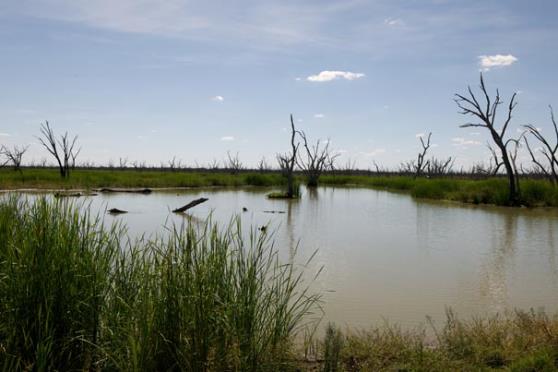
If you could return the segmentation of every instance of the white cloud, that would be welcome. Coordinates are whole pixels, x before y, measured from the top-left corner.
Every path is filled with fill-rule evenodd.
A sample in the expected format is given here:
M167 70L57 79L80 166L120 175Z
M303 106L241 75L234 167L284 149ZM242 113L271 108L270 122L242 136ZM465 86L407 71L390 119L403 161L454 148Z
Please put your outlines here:
M212 97L211 100L217 102L222 102L224 101L224 97L222 96L219 95Z
M0 137L10 137L11 135L7 133L4 133L0 132Z
M461 137L455 137L450 140L453 142L453 146L472 146L470 145L476 146L481 144L481 142L473 140L467 140Z
M491 56L483 55L479 56L479 62L480 66L483 71L488 71L492 68L495 68L509 66L519 60L516 57L510 54L506 55L496 54L498 55L489 55Z
M405 24L403 20L399 18L386 18L384 21L384 25L391 26L391 27L400 26L404 26Z
M357 73L345 71L331 71L325 70L316 75L307 76L306 80L312 82L327 82L341 78L348 80L355 80L363 77L366 75L363 73Z
M314 114L314 118L320 119L325 117L325 115L321 113L316 113L318 114Z
M425 136L425 133L418 133L416 134L415 135L416 138L421 138Z
M469 135L474 136L480 136L481 133L479 132L472 132L470 133L469 134Z
M222 141L234 141L235 139L235 137L233 136L224 136L219 139Z

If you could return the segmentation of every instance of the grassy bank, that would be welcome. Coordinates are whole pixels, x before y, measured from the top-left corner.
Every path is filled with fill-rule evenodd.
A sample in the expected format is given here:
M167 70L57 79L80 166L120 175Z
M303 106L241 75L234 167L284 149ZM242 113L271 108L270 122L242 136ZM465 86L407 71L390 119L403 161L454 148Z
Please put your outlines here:
M166 188L222 186L227 187L250 186L267 186L282 185L284 181L280 174L272 173L261 174L254 172L249 172L234 174L223 172L176 172L156 170L112 170L106 169L88 170L78 169L71 173L71 177L66 180L61 178L57 170L53 169L35 168L31 169L24 169L22 173L17 172L7 169L0 169L0 189L36 188L43 189L89 189L106 187L133 188Z
M551 318L543 313L518 311L502 316L496 316L465 321L461 320L448 309L446 322L438 328L429 328L434 337L427 337L425 330L404 330L393 324L362 331L343 331L329 324L324 340L318 346L322 359L319 364L326 371L496 371L532 372L537 371L558 371L558 317Z
M415 178L407 176L384 176L380 177L370 176L339 176L325 175L320 180L322 185L340 186L351 185L406 192L417 198L457 201L466 203L481 204L506 205L508 200L507 180L503 178L494 178L479 180L460 178L435 178L431 179L423 178ZM550 182L544 180L522 179L521 184L522 203L527 206L558 206L558 187L554 187Z
M329 325L322 339L308 337L301 343L304 327L319 314L319 296L309 293L292 263L282 264L265 235L255 235L243 242L234 223L223 231L208 223L201 231L189 228L163 240L128 242L119 227L105 228L94 219L61 202L38 201L31 205L12 199L0 203L0 369L5 371L95 370L118 371L284 371L307 370L338 371L484 371L497 370L520 371L554 371L558 369L558 318L539 313L519 311L505 315L462 321L449 310L445 322L419 329L403 329L393 324L365 330L341 330Z
M94 219L61 202L51 203L41 200L32 205L13 199L0 204L0 369L5 371L98 370L141 371L224 371L283 370L292 365L293 343L302 327L318 309L318 296L307 292L293 264L280 262L265 234L254 234L249 241L244 242L235 223L222 231L210 223L201 230L187 228L164 240L127 242L118 228L105 229Z
M283 187L286 180L278 173L245 172L236 174L224 172L171 171L149 170L140 171L131 169L121 170L100 169L96 170L76 170L68 180L62 180L55 169L24 169L22 174L6 169L0 169L0 189L36 188L41 189L90 189L106 187L137 188L209 187L214 186L234 187L245 186ZM361 175L337 175L327 174L320 178L320 185L337 186L356 186L406 192L418 198L446 200L478 204L506 205L508 198L507 182L505 178L493 178L478 180L459 177L435 178L431 179L397 175L389 176ZM545 180L523 179L521 183L522 204L528 206L541 206L558 207L558 188ZM299 175L297 182L303 183L304 179Z

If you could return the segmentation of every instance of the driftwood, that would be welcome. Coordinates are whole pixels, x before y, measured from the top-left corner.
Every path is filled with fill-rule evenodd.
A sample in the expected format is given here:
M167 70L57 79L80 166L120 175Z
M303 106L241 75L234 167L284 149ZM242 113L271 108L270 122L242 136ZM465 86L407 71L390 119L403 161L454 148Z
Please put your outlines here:
M99 192L104 193L132 193L151 194L152 190L148 188L140 189L119 189L107 188L103 188L99 190Z
M129 212L122 210L115 208L113 208L107 211L109 212L107 213L112 214L124 214Z
M196 206L209 200L208 198L200 198L195 200L180 208L173 210L173 213L183 213L189 209L190 209Z
M263 213L276 214L276 213L278 214L282 214L286 213L285 211L281 211L269 210L265 210L267 211L263 211Z
M75 197L90 196L94 196L98 195L96 193L80 192L57 192L53 195L57 198L68 197Z

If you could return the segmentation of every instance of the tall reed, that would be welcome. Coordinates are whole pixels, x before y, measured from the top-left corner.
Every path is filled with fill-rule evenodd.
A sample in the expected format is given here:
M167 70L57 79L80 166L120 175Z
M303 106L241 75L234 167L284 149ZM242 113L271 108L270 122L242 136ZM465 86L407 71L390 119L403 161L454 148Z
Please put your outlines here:
M96 219L67 203L40 199L32 204L12 197L0 203L0 366L12 370L76 370L88 369L141 371L158 370L239 370L246 371L288 369L292 364L293 341L298 333L319 309L319 296L310 292L303 282L302 272L292 262L282 263L266 233L254 232L247 237L243 236L238 219L223 229L210 222L201 227L174 228L169 237L132 242L126 239L121 228L106 228Z

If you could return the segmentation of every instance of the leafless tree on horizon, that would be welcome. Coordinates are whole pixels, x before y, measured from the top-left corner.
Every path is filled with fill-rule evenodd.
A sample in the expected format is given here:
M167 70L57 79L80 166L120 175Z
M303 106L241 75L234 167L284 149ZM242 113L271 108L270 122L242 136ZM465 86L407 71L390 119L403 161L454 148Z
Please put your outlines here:
M553 108L549 105L551 120L553 126L556 144L551 144L548 139L544 137L536 127L530 124L524 126L528 133L532 135L542 146L540 151L548 163L545 167L542 162L537 159L526 137L524 139L527 149L532 161L545 176L548 179L552 182L554 186L558 186L558 126L554 116Z
M497 109L503 103L498 90L496 90L496 95L493 102L488 94L482 73L480 75L480 89L484 99L482 105L473 92L470 86L468 86L468 97L460 94L455 94L455 101L460 110L460 114L472 116L480 120L480 122L471 122L460 125L461 128L475 127L482 128L486 128L490 133L494 143L500 152L500 157L507 174L509 190L509 205L520 205L519 180L519 176L517 173L508 149L508 145L512 142L518 140L513 138L505 139L506 133L512 118L513 111L516 106L515 100L517 93L513 94L509 102L507 115L500 130L496 128Z
M295 193L294 176L294 169L296 165L297 154L298 152L299 144L296 140L296 136L297 132L294 123L293 116L291 113L290 117L291 129L291 138L290 142L291 146L291 151L284 154L277 154L276 158L282 173L287 179L287 189L286 198L293 198Z
M21 171L21 167L23 159L24 154L26 153L29 148L29 145L20 147L16 145L11 148L11 149L3 145L0 149L0 155L4 155L7 159L6 163L4 165L11 163L15 171Z
M70 174L70 170L75 164L76 159L80 152L81 148L76 149L75 147L77 143L78 135L70 139L67 132L58 139L56 137L53 130L50 126L48 121L45 121L45 123L41 125L41 133L44 138L40 137L37 137L41 144L55 159L58 165L59 171L62 178L68 178Z
M297 164L307 178L307 186L312 187L318 186L318 181L323 171L329 167L333 167L335 160L340 154L332 154L329 147L330 143L329 139L325 142L323 146L319 139L317 140L315 145L309 147L307 137L304 131L297 131L303 142L302 142L306 155L304 159L299 153L296 159Z

